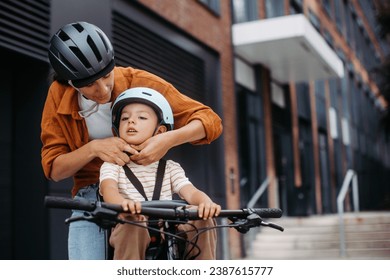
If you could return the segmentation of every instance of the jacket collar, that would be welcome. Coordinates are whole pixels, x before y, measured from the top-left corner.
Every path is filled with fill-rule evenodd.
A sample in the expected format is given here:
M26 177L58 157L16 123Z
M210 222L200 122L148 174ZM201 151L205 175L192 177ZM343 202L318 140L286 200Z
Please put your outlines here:
M80 110L78 102L78 97L77 90L70 86L66 86L64 92L63 97L58 107L57 113L59 114L68 115L72 115L73 118L81 120L82 118L78 113L79 109Z
M75 119L80 120L83 118L77 113L80 109L78 102L78 97L77 90L72 87L67 85L68 86L64 86L64 93L62 98L58 107L57 113L65 115L71 115ZM123 74L117 66L114 69L114 85L110 101L113 102L116 98L124 89L128 87L125 81Z

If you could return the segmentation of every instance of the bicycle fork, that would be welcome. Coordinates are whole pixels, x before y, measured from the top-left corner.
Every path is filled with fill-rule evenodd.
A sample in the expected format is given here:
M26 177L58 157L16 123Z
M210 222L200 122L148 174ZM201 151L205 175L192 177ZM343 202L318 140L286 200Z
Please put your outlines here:
M181 259L181 255L179 245L179 241L175 236L177 233L176 225L175 224L171 224L165 220L164 225L164 231L172 234L169 234L165 235L167 246L167 259L170 260L179 260Z

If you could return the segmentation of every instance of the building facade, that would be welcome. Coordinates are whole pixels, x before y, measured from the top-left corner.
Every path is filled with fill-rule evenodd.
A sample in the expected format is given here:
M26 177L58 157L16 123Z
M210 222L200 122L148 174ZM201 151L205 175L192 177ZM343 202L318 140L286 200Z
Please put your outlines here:
M225 208L238 208L252 205L262 207L281 207L287 216L305 216L337 212L335 201L349 169L358 177L360 209L365 210L389 209L390 142L379 128L380 113L389 106L381 96L372 69L380 64L388 52L388 46L380 40L376 30L374 2L366 0L335 1L297 0L171 0L138 0L70 0L6 1L0 2L0 56L2 60L0 83L2 123L5 131L0 137L3 148L1 168L1 209L4 214L0 225L1 259L66 259L67 226L63 222L70 213L65 210L48 210L43 207L44 195L70 196L71 180L54 183L44 178L40 163L40 118L50 80L50 68L47 57L47 48L50 37L63 24L80 20L91 22L102 28L113 42L117 65L140 68L155 73L173 84L182 92L212 107L223 118L224 134L211 144L202 146L184 145L171 150L168 156L181 162L194 184L208 193ZM245 256L243 237L233 230L220 232L219 258L234 258ZM350 194L345 203L348 209L354 208Z
M382 112L387 108L388 104L379 91L374 70L388 54L388 47L380 38L375 20L376 8L375 1L266 1L247 1L235 0L234 5L233 41L235 52L235 62L238 106L237 113L240 117L239 127L247 126L240 134L240 181L244 183L240 198L251 197L255 190L266 178L270 179L267 202L282 208L289 215L305 215L335 213L337 197L349 169L358 177L360 209L373 210L389 206L388 172L389 168L389 143L379 124ZM264 141L256 156L252 154L259 142L253 135ZM347 196L347 207L353 208L352 202ZM253 157L259 162L254 165ZM252 106L255 101L259 106Z

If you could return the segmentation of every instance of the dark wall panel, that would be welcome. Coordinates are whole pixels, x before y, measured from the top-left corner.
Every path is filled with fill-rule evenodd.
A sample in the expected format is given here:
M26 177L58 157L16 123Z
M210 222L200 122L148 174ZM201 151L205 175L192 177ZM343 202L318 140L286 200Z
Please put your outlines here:
M48 67L46 63L0 48L0 59L7 62L1 68L0 82L2 125L2 131L0 141L3 148L0 164L1 180L0 186L2 194L0 202L1 211L4 215L1 220L0 255L2 259L42 259L47 258L47 242L46 213L43 207L43 197L47 190L47 184L40 163L40 151L41 147L40 136L40 121L43 104L47 89L47 81Z
M41 0L35 1L18 1L4 0L0 2L0 46L11 50L15 50L20 53L45 61L47 57L47 46L49 39L50 5L50 1L45 1Z

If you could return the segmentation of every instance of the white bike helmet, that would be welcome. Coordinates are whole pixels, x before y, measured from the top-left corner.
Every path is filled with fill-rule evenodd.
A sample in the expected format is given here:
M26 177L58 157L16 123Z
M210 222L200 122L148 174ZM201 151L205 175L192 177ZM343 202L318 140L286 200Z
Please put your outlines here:
M151 106L156 112L159 119L160 124L165 125L168 130L173 130L174 126L174 120L172 110L168 102L162 94L153 89L144 87L134 87L136 88L131 88L125 91L118 96L114 102L111 112L112 114L112 126L114 131L116 135L118 135L120 118L123 108L127 105L131 103L142 103Z

